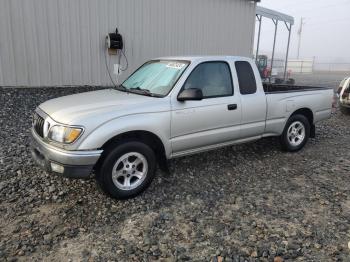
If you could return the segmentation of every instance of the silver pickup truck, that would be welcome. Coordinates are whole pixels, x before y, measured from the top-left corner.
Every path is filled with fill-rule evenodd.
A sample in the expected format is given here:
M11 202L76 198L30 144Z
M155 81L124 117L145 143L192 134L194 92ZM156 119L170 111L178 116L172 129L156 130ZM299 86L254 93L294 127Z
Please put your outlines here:
M315 123L331 117L333 90L325 88L262 84L255 62L250 58L222 56L224 57L175 57L161 58L149 61L136 70L123 84L115 88L66 96L48 101L40 105L35 111L32 130L32 154L37 163L48 171L72 178L88 178L93 173L104 191L114 198L121 199L133 197L145 190L155 176L157 166L166 171L169 159L184 156L231 145L256 140L264 137L279 136L283 150L294 152L302 149L310 137L315 137Z

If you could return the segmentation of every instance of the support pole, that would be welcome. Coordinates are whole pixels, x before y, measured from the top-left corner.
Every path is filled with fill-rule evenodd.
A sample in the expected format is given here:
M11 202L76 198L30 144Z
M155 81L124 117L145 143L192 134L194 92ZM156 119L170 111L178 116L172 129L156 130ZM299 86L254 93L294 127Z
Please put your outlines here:
M275 28L274 39L273 48L271 62L271 67L270 80L271 82L271 78L273 69L274 60L275 52L276 40L277 34L278 24L278 20L272 19L273 23L275 24Z
M256 61L258 61L259 50L260 44L261 29L262 21L262 16L256 15L258 16L256 16L259 22L258 38L257 42L256 55Z
M288 62L289 53L290 43L291 34L292 28L292 24L289 25L289 27L286 21L285 24L289 32L288 39L287 50L285 62L284 79L285 82L287 79Z
M300 57L300 53L301 41L303 29L303 25L305 24L304 21L305 18L302 17L300 23L300 27L298 33L299 36L298 45L297 58L299 61Z

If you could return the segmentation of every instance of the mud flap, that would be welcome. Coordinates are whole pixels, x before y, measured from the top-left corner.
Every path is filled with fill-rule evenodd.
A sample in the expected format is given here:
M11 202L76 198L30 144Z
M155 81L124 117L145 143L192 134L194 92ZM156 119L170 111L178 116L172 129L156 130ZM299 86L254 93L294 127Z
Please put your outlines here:
M310 136L311 138L315 138L316 136L316 126L313 124L311 127L310 132Z
M169 161L167 160L165 156L159 156L158 159L158 165L161 171L166 174L169 175L170 173Z

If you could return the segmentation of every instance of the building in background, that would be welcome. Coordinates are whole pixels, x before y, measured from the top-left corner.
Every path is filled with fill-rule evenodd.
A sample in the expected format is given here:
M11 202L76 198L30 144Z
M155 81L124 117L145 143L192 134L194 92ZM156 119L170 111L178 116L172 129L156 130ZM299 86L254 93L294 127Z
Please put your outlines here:
M256 1L242 0L84 0L0 0L0 86L70 86L93 85L99 86L112 85L105 64L105 36L117 27L123 36L125 44L125 51L129 64L128 70L120 76L121 80L138 67L143 62L154 57L176 55L233 55L252 56L252 50L255 26ZM110 71L113 72L113 64L117 62L115 56L107 56L107 61ZM125 66L125 60L122 56L121 65Z

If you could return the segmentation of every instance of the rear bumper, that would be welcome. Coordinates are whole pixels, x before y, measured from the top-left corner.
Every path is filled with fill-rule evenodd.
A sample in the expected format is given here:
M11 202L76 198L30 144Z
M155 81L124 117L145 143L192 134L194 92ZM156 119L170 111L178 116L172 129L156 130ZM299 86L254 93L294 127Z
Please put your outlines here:
M34 159L39 166L48 172L56 173L62 176L72 178L86 178L90 177L93 168L102 154L103 150L87 151L68 151L58 148L46 143L37 135L33 129L31 131L32 138L31 145L31 152Z

